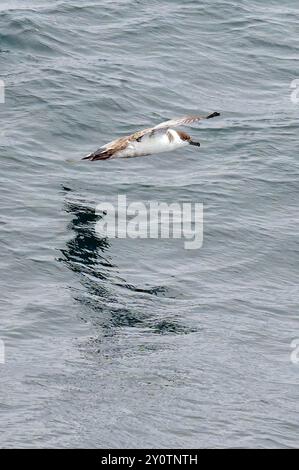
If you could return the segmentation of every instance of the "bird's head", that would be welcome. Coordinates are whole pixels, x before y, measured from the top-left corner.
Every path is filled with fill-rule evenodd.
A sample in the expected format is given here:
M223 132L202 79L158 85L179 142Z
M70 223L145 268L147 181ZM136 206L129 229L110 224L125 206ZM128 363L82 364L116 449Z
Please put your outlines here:
M191 136L186 133L182 131L177 131L182 141L183 141L190 144L191 145L199 147L200 145L200 143L192 140Z

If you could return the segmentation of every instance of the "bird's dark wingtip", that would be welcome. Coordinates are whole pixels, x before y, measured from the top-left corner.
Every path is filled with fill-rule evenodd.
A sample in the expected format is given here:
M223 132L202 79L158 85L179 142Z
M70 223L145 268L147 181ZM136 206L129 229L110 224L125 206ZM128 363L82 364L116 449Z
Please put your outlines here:
M213 118L221 115L220 114L219 112L213 112L213 113L207 116L207 119Z

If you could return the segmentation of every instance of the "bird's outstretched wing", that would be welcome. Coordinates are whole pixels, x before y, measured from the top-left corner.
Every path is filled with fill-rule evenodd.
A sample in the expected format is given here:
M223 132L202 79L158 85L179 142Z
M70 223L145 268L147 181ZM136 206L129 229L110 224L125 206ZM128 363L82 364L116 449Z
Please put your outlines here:
M189 126L198 121L206 119L209 119L220 115L220 113L216 112L213 113L205 116L184 116L180 118L169 120L161 123L154 127L154 129L169 128L176 127L182 125Z
M169 120L161 123L151 128L141 130L130 136L129 139L139 141L144 138L150 138L158 134L162 134L167 132L169 128L177 127L181 125L189 126L198 121L215 117L221 114L217 112L204 116L185 116L180 118L174 119Z
M129 135L129 140L134 140L139 142L145 138L150 138L155 136L158 134L162 134L167 132L171 127L186 126L191 126L194 122L201 121L204 119L210 119L217 116L220 116L220 113L216 113L208 114L205 116L184 116L180 118L175 119L171 119L167 121L162 122L156 126L141 130L136 132L130 136Z

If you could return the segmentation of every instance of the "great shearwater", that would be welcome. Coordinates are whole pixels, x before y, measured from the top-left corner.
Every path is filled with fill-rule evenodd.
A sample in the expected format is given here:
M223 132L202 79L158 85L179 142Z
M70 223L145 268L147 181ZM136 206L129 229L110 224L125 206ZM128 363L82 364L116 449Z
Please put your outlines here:
M131 135L119 138L106 144L94 152L87 155L82 159L92 161L116 158L126 158L142 156L171 151L187 145L200 146L200 142L195 142L188 134L182 131L171 129L180 125L188 126L195 122L205 119L209 119L221 115L217 112L204 116L185 116L181 118L165 121L154 127L141 130Z

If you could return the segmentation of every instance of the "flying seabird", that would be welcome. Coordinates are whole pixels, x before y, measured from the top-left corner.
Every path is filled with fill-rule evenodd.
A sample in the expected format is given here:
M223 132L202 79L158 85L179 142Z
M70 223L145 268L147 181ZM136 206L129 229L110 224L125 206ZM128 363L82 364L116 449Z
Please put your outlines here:
M119 158L126 158L142 156L171 151L184 146L191 145L200 147L200 143L193 141L191 137L186 133L172 128L181 125L188 126L195 122L205 119L209 119L221 115L217 112L205 116L185 116L181 118L165 121L154 127L141 130L129 136L122 137L108 143L96 151L87 155L82 159L92 161Z

